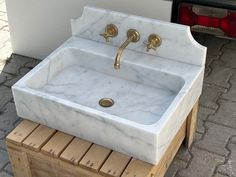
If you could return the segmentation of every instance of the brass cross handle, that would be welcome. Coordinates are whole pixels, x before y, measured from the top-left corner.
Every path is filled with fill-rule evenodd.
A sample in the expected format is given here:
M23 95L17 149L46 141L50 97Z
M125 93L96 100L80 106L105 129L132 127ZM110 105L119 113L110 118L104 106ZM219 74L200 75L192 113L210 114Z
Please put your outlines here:
M155 50L156 52L157 48L158 47L161 45L162 41L160 37L161 36L159 36L155 34L151 34L148 39L148 42L144 42L144 44L145 44L147 48L147 52L151 49Z
M112 38L117 36L118 34L118 29L114 24L110 24L106 26L105 31L105 32L99 35L103 36L105 38L106 42L109 42L109 38Z

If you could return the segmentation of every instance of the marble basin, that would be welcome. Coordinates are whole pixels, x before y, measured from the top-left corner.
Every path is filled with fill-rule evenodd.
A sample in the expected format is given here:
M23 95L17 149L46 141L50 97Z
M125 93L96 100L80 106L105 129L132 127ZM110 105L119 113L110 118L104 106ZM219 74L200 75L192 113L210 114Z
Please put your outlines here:
M38 75L44 74L39 81L37 73L26 82L27 86L31 89L38 91L42 94L54 97L57 100L66 101L70 105L74 105L78 110L87 114L92 114L106 118L110 118L116 120L122 119L144 125L150 125L156 123L162 116L181 89L183 87L184 81L181 77L157 70L128 63L122 63L122 70L117 70L113 69L114 58L110 58L70 48L65 48L53 57L42 69L38 71ZM112 107L106 108L99 105L99 100L102 98L109 98L113 99L115 103Z
M153 164L157 164L166 150L201 94L203 80L206 49L194 41L188 27L143 18L96 8L86 7L82 17L77 20L72 21L72 31L73 35L12 87L17 112L19 116L79 137ZM127 47L122 56L120 70L115 70L113 66L118 47L126 39L127 25L140 31L141 37L140 41ZM162 44L158 50L147 52L143 43L145 39L153 30L161 36L163 40ZM112 20L118 26L120 35L109 43L105 43L103 38L99 35ZM114 100L114 105L108 108L101 107L98 101L103 98L110 98Z
M54 97L58 100L65 101L75 106L75 107L88 114L92 113L98 116L101 115L109 118L111 117L116 120L121 119L125 119L137 123L145 125L150 125L156 123L167 109L178 93L183 86L184 80L180 77L154 69L147 68L136 65L132 65L128 63L123 63L122 70L114 70L113 67L114 59L88 53L71 48L67 48L60 52L50 61L54 64L49 63L37 72L40 74L44 72L45 76L40 80L38 79L36 74L26 83L29 88L40 92L43 94ZM112 107L106 108L99 105L99 100L102 98L112 98L115 103Z

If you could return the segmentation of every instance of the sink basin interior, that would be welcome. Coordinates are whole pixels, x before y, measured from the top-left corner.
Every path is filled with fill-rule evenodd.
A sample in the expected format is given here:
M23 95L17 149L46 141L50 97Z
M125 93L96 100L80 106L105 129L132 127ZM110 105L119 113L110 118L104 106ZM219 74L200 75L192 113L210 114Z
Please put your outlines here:
M37 71L27 82L27 86L38 91L85 106L100 111L126 119L133 121L140 124L149 125L157 122L161 117L180 90L183 86L184 82L182 78L177 76L143 67L123 62L120 70L114 70L113 67L114 59L99 56L74 49L65 49L56 55L56 57L51 59L44 63L44 67ZM98 101L102 98L111 98L115 102L113 106L106 108L100 106Z

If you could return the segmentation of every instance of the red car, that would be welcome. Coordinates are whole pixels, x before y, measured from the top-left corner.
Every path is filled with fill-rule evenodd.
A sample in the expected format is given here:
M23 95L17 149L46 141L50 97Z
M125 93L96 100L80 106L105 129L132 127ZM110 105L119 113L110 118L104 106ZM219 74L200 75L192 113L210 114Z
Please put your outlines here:
M227 38L236 39L236 0L173 0L172 13L172 17L171 21L173 22L191 26L191 30L195 32L201 32L215 35L215 36Z

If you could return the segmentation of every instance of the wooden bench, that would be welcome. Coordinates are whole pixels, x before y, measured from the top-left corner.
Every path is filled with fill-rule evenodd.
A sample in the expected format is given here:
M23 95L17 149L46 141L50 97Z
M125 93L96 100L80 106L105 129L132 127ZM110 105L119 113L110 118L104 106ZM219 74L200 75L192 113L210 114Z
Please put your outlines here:
M48 127L26 120L22 121L6 138L7 148L15 177L163 177L184 139L186 139L186 145L189 149L193 141L194 132L195 132L198 107L198 103L197 102L181 127L162 158L158 165L152 165L104 147L92 143L87 141L64 133Z

